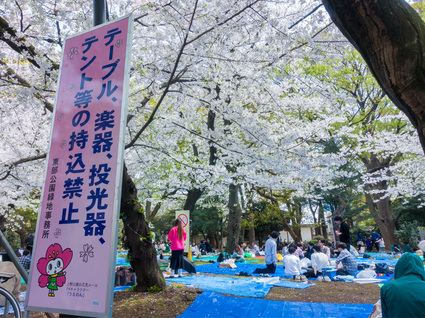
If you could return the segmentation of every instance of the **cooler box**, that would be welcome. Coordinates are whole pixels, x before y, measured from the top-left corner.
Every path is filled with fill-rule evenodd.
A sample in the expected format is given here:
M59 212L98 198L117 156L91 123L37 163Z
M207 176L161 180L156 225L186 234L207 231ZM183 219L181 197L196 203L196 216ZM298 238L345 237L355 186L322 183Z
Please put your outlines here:
M322 271L322 272L324 276L328 276L331 280L335 280L335 276L337 276L337 269L335 268L324 268Z

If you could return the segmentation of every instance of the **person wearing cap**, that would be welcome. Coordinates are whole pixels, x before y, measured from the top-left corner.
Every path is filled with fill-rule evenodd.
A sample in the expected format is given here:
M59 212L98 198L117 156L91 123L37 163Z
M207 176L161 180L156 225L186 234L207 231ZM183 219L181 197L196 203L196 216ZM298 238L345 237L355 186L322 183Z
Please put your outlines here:
M267 267L265 268L259 268L255 269L254 273L256 274L263 273L270 273L274 274L276 270L277 258L277 240L279 236L279 234L276 230L271 233L271 238L266 241L265 248L265 262Z

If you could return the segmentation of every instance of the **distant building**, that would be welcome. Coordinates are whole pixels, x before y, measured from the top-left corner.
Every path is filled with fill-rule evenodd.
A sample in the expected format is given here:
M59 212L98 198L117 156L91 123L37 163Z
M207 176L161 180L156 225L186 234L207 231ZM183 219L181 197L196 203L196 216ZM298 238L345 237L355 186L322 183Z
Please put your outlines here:
M313 239L314 233L314 225L312 224L304 224L306 225L301 225L301 237L303 241L309 241ZM284 230L280 232L282 240L287 242L291 242L294 240L293 239L289 233L289 232L286 231Z

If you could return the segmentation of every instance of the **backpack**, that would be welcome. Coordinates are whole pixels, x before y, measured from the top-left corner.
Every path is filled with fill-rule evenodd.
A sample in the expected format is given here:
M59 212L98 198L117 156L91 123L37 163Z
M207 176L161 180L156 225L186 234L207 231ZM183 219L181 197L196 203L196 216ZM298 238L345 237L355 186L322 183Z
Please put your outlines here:
M389 274L389 268L387 264L383 263L379 263L375 264L375 272L378 274Z
M225 257L224 259L224 254L222 253L220 253L218 257L217 262L221 262L224 261Z

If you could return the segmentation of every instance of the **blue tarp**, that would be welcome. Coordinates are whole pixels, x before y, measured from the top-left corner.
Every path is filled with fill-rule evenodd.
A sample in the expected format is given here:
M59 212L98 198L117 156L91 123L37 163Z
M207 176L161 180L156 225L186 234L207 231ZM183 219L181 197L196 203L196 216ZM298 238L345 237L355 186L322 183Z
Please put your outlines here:
M219 263L212 263L214 264L196 265L196 269L198 273L206 273L226 275L234 275L241 272L246 272L252 275L256 268L264 268L267 266L264 264L257 264L237 263L234 264L238 267L233 269L229 268L218 268ZM277 276L285 278L285 271L283 265L278 265L275 274L267 274L270 276ZM260 276L257 273L256 276Z
M225 275L231 275L233 276L242 272L246 272L251 275L255 276L259 276L259 274L252 274L256 268L262 268L266 265L259 264L236 263L237 268L232 269L230 268L218 268L219 263L212 263L214 264L197 265L196 269L198 273L205 273ZM285 270L283 265L278 264L276 270L275 274L267 274L270 276L277 276L283 278L293 278L285 276ZM394 266L398 260L394 260L384 260L380 261L374 260L375 264L378 263L384 263L390 266ZM361 259L357 258L356 261L359 264L365 264L370 265L373 260L365 259ZM390 281L394 277L394 273L389 276L376 277L379 279L382 279L382 283ZM315 278L310 280L316 280ZM357 274L360 272L358 270Z
M292 282L290 281L281 281L271 284L262 283L254 281L252 278L235 278L211 276L188 276L180 278L166 278L167 282L175 282L184 284L190 287L194 287L206 290L239 296L252 297L265 297L272 286L286 287L300 289L304 289L313 285L314 284Z
M369 317L373 310L373 304L342 304L320 303L293 302L268 300L251 298L241 298L226 296L213 292L207 291L198 296L193 303L182 315L178 316L184 318L194 317L198 318L203 317L218 317L222 318L241 317L281 317L326 318L344 318L349 317L364 318Z
M237 296L252 297L265 297L272 286L264 283L258 283L249 278L236 278L224 277L202 276L187 276L180 278L166 278L166 282L174 282L188 285L190 287L194 287L210 291L220 292Z

